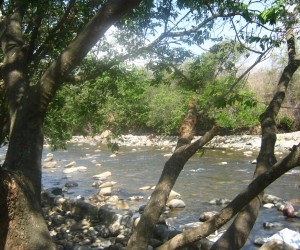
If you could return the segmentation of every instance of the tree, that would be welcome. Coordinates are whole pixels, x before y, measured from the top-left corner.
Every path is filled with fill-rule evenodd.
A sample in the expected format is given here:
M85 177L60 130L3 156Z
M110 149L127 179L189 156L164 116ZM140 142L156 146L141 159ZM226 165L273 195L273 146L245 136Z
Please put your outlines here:
M105 2L98 1L80 5L73 0L67 2L63 1L17 1L1 1L1 11L3 15L1 19L1 36L3 59L2 69L3 83L0 91L5 91L7 104L7 113L1 113L1 119L7 114L7 123L1 122L1 135L8 131L9 145L4 164L0 169L0 189L1 193L0 202L1 207L0 222L0 249L55 249L53 245L41 212L41 158L43 143L43 121L49 104L56 92L65 81L66 77L71 73L112 24L116 23L124 15L138 5L141 1L133 0L128 1L116 0ZM49 12L49 8L54 8L59 19L54 19ZM79 31L78 22L72 23L75 19L79 21ZM1 101L1 110L5 109ZM79 20L75 15L82 15ZM49 13L46 17L41 13ZM79 34L74 37L76 30ZM68 31L67 35L60 35ZM42 33L43 29L48 35Z
M274 150L276 139L276 124L275 119L283 102L288 85L293 74L300 67L300 56L296 53L295 42L294 29L299 11L297 6L292 14L286 11L283 12L289 17L285 22L285 31L288 50L288 62L282 74L277 87L277 91L266 110L261 116L260 119L262 130L262 144L258 158L253 182L244 190L227 206L211 219L202 225L194 229L190 229L176 236L156 249L177 249L201 239L209 235L229 221L232 218L237 215L233 223L223 235L212 247L212 249L239 249L243 247L256 220L261 203L264 188L281 175L292 168L300 165L300 145L294 146L291 153L278 164L274 154ZM166 163L163 172L134 232L129 242L129 249L145 249L154 227L159 218L166 203L169 193L174 185L179 174L187 160L199 149L204 145L200 141L204 143L210 140L216 131L214 127L213 129L202 137L197 142L191 143L192 132L194 123L190 122L188 132L189 136L184 139L179 138L177 147L174 153ZM272 13L264 21L274 22L274 15L272 11L265 14Z
M1 74L3 78L0 88L0 138L2 143L5 137L10 141L4 164L0 169L0 248L15 249L50 249L54 248L42 216L40 205L41 179L41 157L43 142L43 123L50 103L63 84L94 78L121 61L138 56L151 58L152 68L174 69L192 52L182 48L183 44L201 46L208 39L220 41L220 37L211 36L214 25L218 24L216 20L222 20L233 26L239 42L246 48L259 54L259 59L264 57L269 48L280 45L280 40L267 36L260 37L251 32L247 33L248 25L265 24L269 19L272 26L275 22L280 6L271 11L258 13L250 9L251 1L247 4L241 1L176 1L168 0L156 1L124 0L94 1L24 1L20 0L8 1L0 1L1 18L0 23L2 54ZM160 202L149 221L146 216L151 211L147 207L144 217L149 224L148 234L145 234L145 222L139 223L139 236L134 235L130 244L138 244L145 246L157 217L161 211L170 190L186 161L216 133L215 127L196 143L190 144L194 119L186 121L189 127L186 133L182 133L180 142L174 155L166 165L165 175L154 194L159 196ZM125 48L128 53L117 53L107 41L103 40L98 45L103 50L96 53L104 58L89 73L79 66L83 59L96 43L114 23L117 29L116 36L118 42ZM250 48L247 42L259 44L261 49ZM140 6L123 19L121 18L141 2ZM151 207L155 206L152 199L150 200ZM195 112L193 108L190 115L194 116ZM234 82L229 91L238 83ZM173 173L173 166L177 167ZM193 24L187 26L193 20ZM238 21L241 25L237 26Z

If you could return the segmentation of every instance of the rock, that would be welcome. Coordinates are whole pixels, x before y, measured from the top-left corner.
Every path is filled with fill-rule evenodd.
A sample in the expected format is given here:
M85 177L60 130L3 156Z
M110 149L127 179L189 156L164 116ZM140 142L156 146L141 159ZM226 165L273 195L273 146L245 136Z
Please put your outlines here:
M101 188L110 187L114 186L117 182L112 181L110 182L105 182L101 184L100 185L99 187Z
M275 206L273 203L267 203L262 206L265 208L271 208Z
M65 182L65 187L77 187L78 185L78 183L73 181L71 181L66 183Z
M98 219L98 208L90 204L80 200L76 200L78 201L71 202L70 205L70 210L72 214L72 215L77 216L82 219L88 217L92 219Z
M180 199L181 197L181 195L175 191L173 190L171 190L171 191L168 198L167 202L168 204L171 200L176 199Z
M129 200L134 201L139 201L143 199L145 197L141 196L132 196L128 198Z
M289 203L285 205L282 211L284 216L291 217L295 217L295 211L293 206L291 206L293 205Z
M218 198L211 200L209 203L212 205L225 205L231 202L229 201L231 200L219 198Z
M70 162L69 164L65 165L65 168L69 168L74 167L76 166L76 162L74 161Z
M43 166L45 168L56 168L57 164L57 162L55 161L48 161L44 163Z
M172 199L171 201L167 203L167 206L170 208L182 208L186 207L186 204L180 199Z
M116 208L120 210L128 210L129 208L129 207L128 203L124 200L119 200L117 204Z
M44 162L48 162L53 160L53 154L52 153L48 153L46 159L45 157Z
M200 216L199 220L202 222L204 222L210 219L219 212L215 211L209 211L207 212L203 212Z
M119 197L116 195L112 195L114 196L110 196L108 200L105 202L110 203L116 204L119 200Z
M62 195L62 189L58 187L53 187L55 188L50 188L45 190L45 192L48 192L54 195Z
M263 225L263 227L267 229L277 227L281 227L284 225L282 223L276 222L273 223L269 222L264 222Z
M100 190L99 195L108 196L110 196L112 192L112 188L110 187L106 187L104 188L103 188Z
M275 204L279 202L283 202L283 201L282 199L278 197L273 195L265 194L263 197L263 202L266 203L271 203Z
M64 173L68 174L71 173L78 171L77 167L69 167L71 168L64 169L63 172Z
M70 231L82 231L82 230L90 228L90 222L88 220L84 219L78 222L76 222L70 226Z
M300 249L300 233L289 229L287 228L285 228L280 231L271 236L272 237L267 238L266 242L272 241L275 240L278 242L278 240L283 241L283 243L287 245L289 247L294 247L292 248L286 248L289 249ZM274 249L272 248L264 248L267 249ZM282 249L287 249L285 248L284 248Z
M94 183L93 181L92 187L98 187L104 182L102 181L95 181Z
M260 248L260 250L278 250L282 249L287 250L297 250L297 248L295 248L292 246L286 243L279 239L273 239L263 244Z
M112 175L110 171L107 171L100 174L96 175L93 176L94 179L104 180L111 176Z
M143 186L145 187L140 187L139 189L144 191L147 190L151 189L151 186Z
M78 171L83 172L87 171L87 167L83 166L78 166L77 169Z

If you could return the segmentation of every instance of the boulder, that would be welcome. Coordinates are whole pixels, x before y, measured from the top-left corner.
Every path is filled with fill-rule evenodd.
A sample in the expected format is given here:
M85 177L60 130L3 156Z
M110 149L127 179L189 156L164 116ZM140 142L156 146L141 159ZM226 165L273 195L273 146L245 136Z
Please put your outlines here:
M65 187L77 187L78 185L78 183L74 181L69 181L71 182L66 182L65 185Z
M186 206L186 204L180 199L172 199L171 201L167 203L167 206L170 208L185 208Z
M181 197L181 195L175 191L173 190L171 190L171 191L168 198L167 202L168 204L171 200L176 199L180 199Z
M92 176L94 177L92 178L100 180L105 180L106 179L112 175L110 171L107 171L100 174Z
M99 194L99 195L106 196L110 196L112 192L112 188L110 187L104 187L106 188L101 188Z
M65 165L65 168L69 168L74 167L76 166L76 162L74 161L70 162L69 164Z

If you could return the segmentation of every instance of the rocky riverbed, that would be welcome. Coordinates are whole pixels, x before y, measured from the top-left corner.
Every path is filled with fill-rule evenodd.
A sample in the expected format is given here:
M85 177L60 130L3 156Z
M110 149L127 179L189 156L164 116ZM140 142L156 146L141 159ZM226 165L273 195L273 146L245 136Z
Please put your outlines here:
M116 197L101 194L101 192L85 201L84 197L78 197L74 199L67 199L63 197L63 190L59 188L51 188L42 192L43 209L50 233L58 249L65 250L117 249L126 249L127 244L133 229L139 221L140 216L143 212L144 206L142 206L136 211L130 208L125 200L121 200ZM199 215L199 221L184 225L178 230L171 226L171 222L168 217L168 213L175 209L169 204L176 204L171 201L180 200L180 194L173 191L170 196L165 210L156 226L152 237L149 243L148 249L153 249L187 228L197 227L217 213L216 211L209 211ZM279 243L275 236L270 238L256 237L254 244L260 246L266 244L269 248L262 249L274 249L273 247L278 245L288 247L283 249L299 249L300 245L300 233L284 227L283 222L265 222L263 228L277 228L282 238ZM299 220L300 212L296 210L290 203L278 197L270 195L264 195L264 207L267 209L274 209L282 212L284 216ZM188 249L209 249L212 244L222 235L223 230L216 232L212 235L196 243ZM213 205L225 206L229 201L226 199L215 199L209 202ZM300 205L293 205L299 210ZM288 236L292 234L294 235L292 239ZM179 207L185 204L181 202Z
M258 151L260 147L261 143L261 136L257 135L238 135L221 136L217 135L205 147L218 148L241 150L249 150ZM116 143L121 146L137 147L146 146L164 147L168 147L172 148L176 146L177 140L177 136L156 136L152 135L144 136L138 136L129 134L127 135L122 135L117 138L112 140L113 143ZM282 134L277 134L277 139L275 147L275 151L284 151L290 149L294 145L300 144L300 131L295 132ZM111 134L108 130L99 135L94 137L89 137L77 136L73 137L70 142L77 143L90 143L94 144L107 142L107 137ZM195 141L200 137L195 137Z
M99 192L89 197L83 197L79 196L73 199L68 199L64 197L64 190L60 188L54 188L48 189L43 192L43 208L50 232L54 242L56 243L59 249L84 249L125 249L129 238L135 225L138 221L144 207L135 206L131 206L132 202L138 202L140 197L136 196L126 200L112 194L114 182L106 179L111 173L105 172L93 177L96 181L92 184L99 187ZM155 230L148 249L153 249L186 228L198 226L203 221L210 218L215 212L213 208L208 213L199 215L199 220L175 229L172 224L172 219L167 215L175 209L179 209L185 206L180 194L176 193L171 198ZM242 135L244 136L216 136L206 147L213 148L232 149L246 151L258 151L260 146L260 136ZM172 149L176 144L178 138L167 136L144 136L124 135L113 141L114 143L135 148L146 146L151 147L169 148ZM294 205L295 211L288 216L294 219L294 227L299 228L299 200L288 201L272 196L265 196L264 201L264 209L270 209L270 213L277 213L284 210L285 205L290 204ZM299 143L300 139L300 132L277 135L276 151L281 152L286 151L294 145ZM92 145L96 145L107 142L108 131L107 133L93 137L74 137L71 142L79 145L85 143ZM211 244L222 234L222 230L204 240L196 243L192 249L208 249ZM272 221L264 223L263 228L276 228L277 231L284 230L284 224L281 222ZM209 202L213 206L223 206L230 201L222 198L217 198ZM78 167L71 163L65 166L65 171L85 171L85 169ZM262 245L269 240L265 238L258 237L253 242L258 245ZM71 181L66 185L70 187L77 184ZM296 231L292 229L293 234L298 235ZM151 189L150 185L149 187L140 187L146 189Z

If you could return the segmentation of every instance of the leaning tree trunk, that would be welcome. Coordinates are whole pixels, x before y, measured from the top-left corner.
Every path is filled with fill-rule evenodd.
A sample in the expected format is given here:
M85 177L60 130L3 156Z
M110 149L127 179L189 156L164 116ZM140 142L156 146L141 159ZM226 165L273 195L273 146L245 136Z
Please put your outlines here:
M257 159L257 163L255 173L253 178L255 178L267 171L276 163L276 158L274 152L276 140L276 117L284 100L286 91L290 81L294 73L300 65L299 56L296 55L295 40L293 29L296 13L292 13L290 22L286 31L286 36L288 51L288 64L284 69L277 87L277 91L266 110L261 116L260 119L262 130L262 140L260 152ZM245 244L258 216L262 201L263 191L245 207L243 211L240 212L232 224L217 242L213 246L211 249L240 249Z
M215 136L219 129L215 126L203 136L195 142L191 143L194 135L194 130L197 119L196 103L193 99L189 104L189 110L180 128L180 134L175 152L173 154L165 164L163 171L160 178L142 215L139 222L132 235L128 243L127 249L136 250L147 249L149 239L150 239L156 224L166 204L169 195L174 185L186 162L201 148Z

